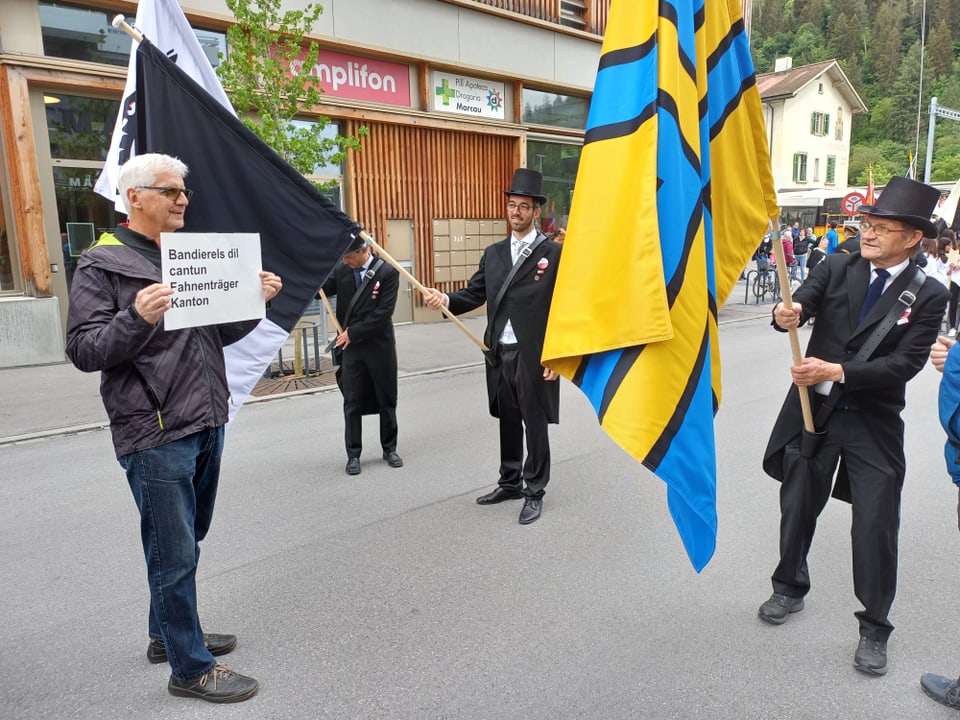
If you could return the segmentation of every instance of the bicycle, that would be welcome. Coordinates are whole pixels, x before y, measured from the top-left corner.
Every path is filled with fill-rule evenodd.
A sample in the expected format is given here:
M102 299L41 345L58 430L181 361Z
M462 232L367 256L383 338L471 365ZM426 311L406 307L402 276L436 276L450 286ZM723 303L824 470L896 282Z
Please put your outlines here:
M777 301L781 298L779 277L775 268L768 266L757 270L753 282L753 292L757 302L764 302L768 293L773 301Z

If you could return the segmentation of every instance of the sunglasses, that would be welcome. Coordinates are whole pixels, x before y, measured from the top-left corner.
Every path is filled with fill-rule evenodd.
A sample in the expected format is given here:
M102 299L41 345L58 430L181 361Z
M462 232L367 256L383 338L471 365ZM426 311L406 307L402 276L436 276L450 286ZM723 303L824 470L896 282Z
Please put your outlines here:
M170 201L174 202L178 200L181 193L185 195L188 201L192 198L193 190L189 189L170 186L137 186L137 189L148 189L157 191Z

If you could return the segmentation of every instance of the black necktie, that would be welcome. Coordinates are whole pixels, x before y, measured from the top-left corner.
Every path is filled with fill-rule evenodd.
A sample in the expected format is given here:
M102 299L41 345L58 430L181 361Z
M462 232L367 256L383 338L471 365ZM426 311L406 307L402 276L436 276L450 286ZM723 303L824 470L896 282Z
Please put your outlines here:
M354 269L356 287L359 288L362 283L364 273L363 272L362 268Z
M886 280L890 275L889 271L882 269L875 269L876 277L870 285L864 302L859 315L859 321L862 322L870 310L880 297L883 291Z

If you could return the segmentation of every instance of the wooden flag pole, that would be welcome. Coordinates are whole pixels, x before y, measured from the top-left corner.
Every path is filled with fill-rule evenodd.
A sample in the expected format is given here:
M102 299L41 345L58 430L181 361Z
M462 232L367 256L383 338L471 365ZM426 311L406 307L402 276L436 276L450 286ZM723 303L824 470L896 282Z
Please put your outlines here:
M142 42L143 38L143 35L125 21L124 15L118 14L112 19L112 26L123 30L133 38L137 43Z
M793 307L792 296L782 239L777 238L772 242L776 260L777 271L779 278L782 301L784 306L789 309ZM811 433L815 432L812 410L808 387L798 387L805 429ZM794 366L799 366L803 360L797 329L792 327L788 332L791 345Z
M365 231L361 231L360 236L374 248L378 255L391 265L424 295L428 294L428 289L423 285L410 273L393 258ZM461 320L452 313L445 307L441 306L440 309L444 316L451 320L485 353L491 350L465 326Z
M343 331L337 320L336 316L324 291L320 288L319 292L319 296L328 313L331 320L339 336Z

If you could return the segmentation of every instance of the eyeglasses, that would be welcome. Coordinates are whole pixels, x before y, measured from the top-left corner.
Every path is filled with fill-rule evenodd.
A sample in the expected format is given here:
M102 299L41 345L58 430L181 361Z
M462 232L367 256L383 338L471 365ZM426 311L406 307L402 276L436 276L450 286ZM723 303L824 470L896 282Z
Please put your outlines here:
M157 191L170 201L175 202L178 200L181 193L185 195L187 200L190 201L194 191L190 189L170 186L135 186L139 189L148 189Z
M517 203L512 201L507 204L507 209L511 211L518 210L524 212L528 212L533 209L532 205L528 203Z
M866 231L871 231L878 237L884 237L893 232L907 233L911 231L903 228L894 228L884 225L876 225L867 221L863 221L860 225L861 232Z

